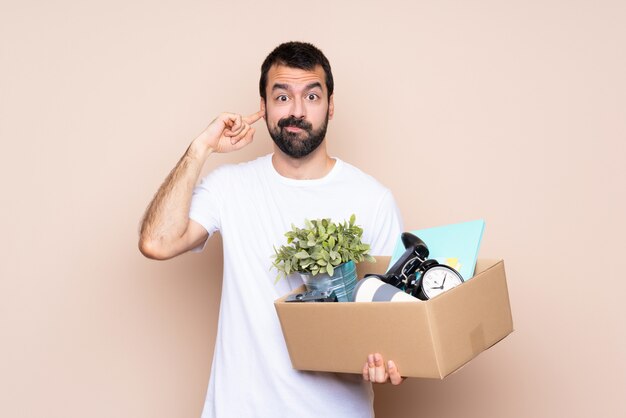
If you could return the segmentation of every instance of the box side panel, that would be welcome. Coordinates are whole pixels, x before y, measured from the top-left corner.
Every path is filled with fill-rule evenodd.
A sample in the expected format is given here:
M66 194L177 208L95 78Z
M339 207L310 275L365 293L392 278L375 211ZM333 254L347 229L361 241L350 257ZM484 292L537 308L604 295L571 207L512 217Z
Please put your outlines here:
M360 374L368 354L378 352L386 359L394 360L403 376L440 378L424 304L420 302L370 303L292 303L276 302L275 306L279 317L293 367L302 370L345 372Z
M462 285L443 294L427 303L435 349L442 377L449 374L467 362L511 333L513 328L503 260L499 262L484 270Z
M388 265L390 261L391 257L387 256L374 256L376 263L365 262L361 262L356 265L357 269L357 276L360 280L362 278L367 274L382 274L386 272Z

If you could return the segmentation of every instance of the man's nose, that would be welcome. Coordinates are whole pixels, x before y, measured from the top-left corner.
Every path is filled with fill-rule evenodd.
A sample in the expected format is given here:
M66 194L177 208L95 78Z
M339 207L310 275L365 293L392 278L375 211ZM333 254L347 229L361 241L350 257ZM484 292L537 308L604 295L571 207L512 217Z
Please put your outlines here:
M302 100L297 99L292 101L291 113L291 117L292 116L296 118L304 118L306 115L306 109Z

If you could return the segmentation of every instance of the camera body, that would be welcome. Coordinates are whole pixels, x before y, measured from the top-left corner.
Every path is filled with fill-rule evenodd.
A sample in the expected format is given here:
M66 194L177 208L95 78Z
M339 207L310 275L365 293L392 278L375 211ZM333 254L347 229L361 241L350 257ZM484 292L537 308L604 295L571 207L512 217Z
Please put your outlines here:
M400 257L389 269L386 274L365 274L366 278L372 276L376 277L385 283L389 284L404 291L409 294L415 296L417 286L420 273L420 268L424 266L424 263L429 264L435 260L428 260L429 251L425 243L418 237L408 232L401 233L401 239L405 248L405 252Z
M328 292L329 291L311 290L304 292L300 293L296 293L288 296L285 302L337 302L337 298L334 291Z
M386 273L381 275L369 274L364 277L375 277L381 281L397 288L412 296L422 300L427 300L464 282L463 278L456 270L446 265L440 264L434 259L428 259L429 251L425 243L418 237L408 232L405 232L400 236L405 247L405 251L398 260Z

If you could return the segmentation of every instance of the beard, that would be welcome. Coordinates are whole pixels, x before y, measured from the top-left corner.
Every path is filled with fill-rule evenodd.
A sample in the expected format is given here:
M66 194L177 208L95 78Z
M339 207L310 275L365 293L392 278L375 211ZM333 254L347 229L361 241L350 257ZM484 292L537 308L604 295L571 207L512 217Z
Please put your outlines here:
M324 122L319 129L313 130L312 124L308 121L291 116L278 120L277 127L271 128L268 123L268 130L274 142L282 152L293 158L302 158L308 155L318 148L325 138L329 117L328 110ZM289 132L284 129L288 127L296 127L304 130L300 132ZM266 122L267 120L267 110L266 112Z

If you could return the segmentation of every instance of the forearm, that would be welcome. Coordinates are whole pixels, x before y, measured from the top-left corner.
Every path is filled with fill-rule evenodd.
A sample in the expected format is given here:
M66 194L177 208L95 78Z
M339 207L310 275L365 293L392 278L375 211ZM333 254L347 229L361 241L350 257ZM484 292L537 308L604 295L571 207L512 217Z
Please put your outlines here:
M139 249L146 257L158 259L167 259L182 253L202 243L208 236L207 231L198 224L190 222L189 215L192 193L204 163L212 152L228 152L241 149L252 141L255 130L249 125L260 119L264 112L261 110L247 117L230 113L222 113L194 140L176 166L171 172L157 192L145 213L140 230Z
M185 235L189 226L189 211L192 193L201 171L202 167L208 156L212 152L211 148L199 147L194 141L162 184L147 209L141 225L139 246L142 253L150 258L167 258L181 252L181 248L186 246Z

